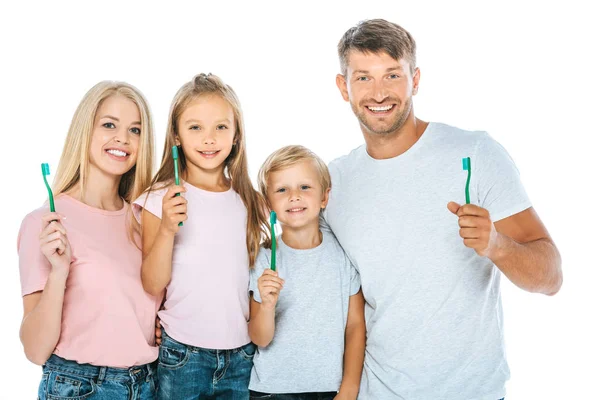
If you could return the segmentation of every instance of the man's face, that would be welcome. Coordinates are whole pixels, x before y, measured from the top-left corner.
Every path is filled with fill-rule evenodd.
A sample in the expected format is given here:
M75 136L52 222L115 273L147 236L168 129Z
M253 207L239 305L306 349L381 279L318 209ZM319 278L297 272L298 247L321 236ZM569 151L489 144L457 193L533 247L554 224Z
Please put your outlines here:
M360 121L363 131L374 134L385 135L398 131L405 123L412 110L412 96L416 94L419 81L420 73L418 69L412 75L409 63L403 59L398 60L394 59L384 52L374 53L364 53L353 49L348 55L348 63L346 76L338 75L336 81L344 100L349 101L354 113Z

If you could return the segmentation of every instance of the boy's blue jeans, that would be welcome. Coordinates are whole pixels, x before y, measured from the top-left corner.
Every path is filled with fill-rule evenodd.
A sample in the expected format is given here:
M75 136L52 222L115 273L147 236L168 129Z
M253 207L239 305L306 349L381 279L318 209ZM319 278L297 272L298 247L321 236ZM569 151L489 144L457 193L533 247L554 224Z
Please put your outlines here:
M158 376L159 385L158 399L165 400L195 400L199 399L248 400L249 396L248 386L253 365L253 359L256 348L254 344L250 343L239 348L230 350L218 350L206 349L187 345L179 342L168 336L163 328L162 337L162 342L159 353Z

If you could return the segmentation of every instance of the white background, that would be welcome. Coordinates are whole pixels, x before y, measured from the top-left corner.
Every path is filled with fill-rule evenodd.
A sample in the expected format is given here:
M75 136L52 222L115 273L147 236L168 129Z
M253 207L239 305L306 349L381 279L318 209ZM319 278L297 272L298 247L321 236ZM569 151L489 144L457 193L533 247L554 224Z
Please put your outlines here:
M252 178L269 152L293 142L308 146L329 162L364 142L355 118L334 85L338 66L336 46L344 31L362 19L382 17L406 27L417 41L422 80L415 104L417 116L428 121L440 121L463 128L487 130L507 148L519 167L523 181L536 208L563 254L564 286L555 298L525 293L503 280L507 349L512 372L507 399L600 399L596 383L599 377L598 280L598 190L598 103L600 63L597 58L600 29L591 5L574 1L548 4L471 2L369 1L331 5L323 1L313 3L231 4L217 6L202 2L178 3L162 7L140 3L85 2L70 4L53 2L0 5L0 90L3 155L0 162L5 184L1 195L3 272L0 291L2 309L0 377L0 399L34 399L42 369L27 362L17 335L22 314L16 240L21 218L44 202L46 194L40 171L40 162L49 162L54 173L72 115L84 93L101 79L124 80L140 88L150 102L155 119L158 155L162 150L168 107L177 89L199 71L217 73L238 92L246 117L248 149Z

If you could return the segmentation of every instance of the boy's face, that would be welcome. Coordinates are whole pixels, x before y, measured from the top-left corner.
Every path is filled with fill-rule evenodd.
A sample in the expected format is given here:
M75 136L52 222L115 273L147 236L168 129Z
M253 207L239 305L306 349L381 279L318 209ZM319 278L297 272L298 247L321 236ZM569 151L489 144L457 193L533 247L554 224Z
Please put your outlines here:
M325 193L321 187L319 174L314 162L307 160L295 164L285 169L270 173L267 184L268 191L267 197L271 207L277 214L277 218L283 229L299 229L304 228L311 224L319 224L319 211L327 205L329 188Z

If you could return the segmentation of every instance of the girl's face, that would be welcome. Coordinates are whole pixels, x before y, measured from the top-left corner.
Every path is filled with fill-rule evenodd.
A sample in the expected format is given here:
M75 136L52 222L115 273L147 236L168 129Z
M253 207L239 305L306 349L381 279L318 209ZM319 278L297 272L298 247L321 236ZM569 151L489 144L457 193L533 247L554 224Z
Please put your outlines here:
M90 165L106 175L120 177L129 171L136 164L141 128L141 119L139 109L134 102L121 95L114 95L105 99L98 109L94 121L90 150Z
M189 168L197 168L209 172L224 169L224 163L231 152L235 135L235 121L234 112L230 104L224 99L217 95L203 95L192 102L184 111L177 122L178 132L177 145L181 145Z

